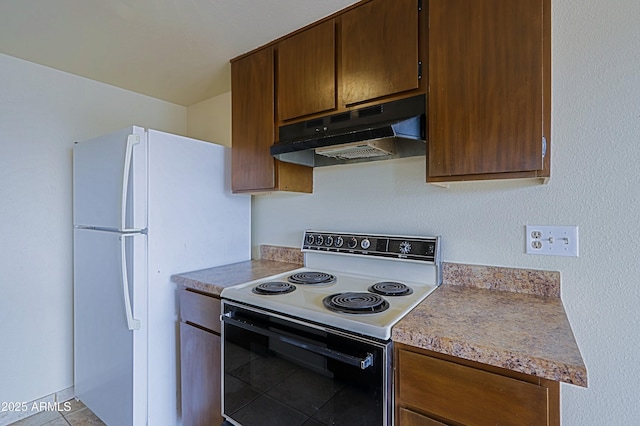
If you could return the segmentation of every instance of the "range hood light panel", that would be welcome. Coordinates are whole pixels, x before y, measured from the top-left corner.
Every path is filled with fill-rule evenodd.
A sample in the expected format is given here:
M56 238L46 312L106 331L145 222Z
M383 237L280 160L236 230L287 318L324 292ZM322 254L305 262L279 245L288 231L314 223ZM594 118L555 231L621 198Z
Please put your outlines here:
M393 156L395 153L393 140L386 139L384 140L360 142L322 148L316 148L315 153L326 157L335 158L346 160L364 158L369 158Z

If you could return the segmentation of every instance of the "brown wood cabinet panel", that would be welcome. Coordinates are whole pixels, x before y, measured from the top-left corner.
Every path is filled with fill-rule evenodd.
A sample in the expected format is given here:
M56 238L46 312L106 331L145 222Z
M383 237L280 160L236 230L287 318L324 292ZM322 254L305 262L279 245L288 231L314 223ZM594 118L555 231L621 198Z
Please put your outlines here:
M220 299L215 297L185 289L179 290L180 312L181 321L191 323L215 332L220 333L221 326L220 322L221 304Z
M182 420L184 426L199 426L220 425L223 421L221 414L221 345L220 336L188 324L180 323L180 343L181 365Z
M313 168L290 163L281 162L275 159L276 165L276 173L277 185L276 189L282 191L288 191L306 193L311 193L313 186Z
M418 73L419 32L418 21L418 0L374 0L346 12L342 16L341 56L342 78L342 101L346 106L409 90L417 89L419 84Z
M313 169L299 165L279 162L270 153L270 147L275 141L274 56L273 47L268 47L233 61L231 65L232 91L232 191L238 193L248 193L283 190L312 193L312 183Z
M549 0L476 0L472 2L461 0L428 0L429 86L428 115L429 130L428 179L451 176L493 174L490 178L498 177L502 173L529 172L529 176L545 175L542 151L542 136L551 136L543 133L543 124L550 116L550 105L547 98L550 71L549 56L546 50Z
M446 426L446 424L432 419L421 414L408 410L404 408L399 408L399 417L398 424L402 426Z
M335 31L335 25L334 20L329 20L283 40L277 46L277 89L278 119L282 121L306 115L335 109L336 105Z
M401 349L397 351L397 367L398 371L397 396L399 404L415 408L454 423L481 425L549 425L548 391L545 387L447 361Z
M272 48L266 48L231 63L232 103L232 189L237 192L242 191L260 190L276 188L275 172L275 159L270 155L269 148L275 142L274 105L274 71L273 52Z

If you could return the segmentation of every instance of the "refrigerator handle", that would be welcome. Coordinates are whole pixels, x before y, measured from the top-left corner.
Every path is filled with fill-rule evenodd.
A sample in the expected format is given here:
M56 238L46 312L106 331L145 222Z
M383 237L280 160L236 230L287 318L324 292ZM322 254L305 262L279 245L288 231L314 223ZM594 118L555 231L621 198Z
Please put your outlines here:
M121 218L121 230L126 229L126 223L127 201L129 178L132 157L134 145L140 143L140 136L135 134L128 135L127 142L124 162L123 173L122 187Z
M128 328L130 330L136 330L140 329L140 320L133 318L132 309L129 293L129 287L126 258L126 237L131 237L136 234L124 234L120 236L121 246L121 263L122 281L125 309Z

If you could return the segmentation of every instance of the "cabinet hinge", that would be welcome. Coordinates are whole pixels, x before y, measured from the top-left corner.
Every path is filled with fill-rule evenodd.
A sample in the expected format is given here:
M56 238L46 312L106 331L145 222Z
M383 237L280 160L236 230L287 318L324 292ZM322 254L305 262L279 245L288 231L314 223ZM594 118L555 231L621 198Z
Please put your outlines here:
M422 11L423 0L422 2L422 0L418 0L418 11Z
M422 77L422 61L418 61L418 79L419 81Z

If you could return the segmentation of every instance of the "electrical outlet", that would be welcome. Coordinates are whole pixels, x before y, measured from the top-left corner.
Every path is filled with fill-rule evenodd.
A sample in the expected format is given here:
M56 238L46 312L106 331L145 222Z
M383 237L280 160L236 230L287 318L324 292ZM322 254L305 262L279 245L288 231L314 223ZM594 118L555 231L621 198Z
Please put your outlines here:
M569 256L578 257L579 253L578 226L542 226L526 225L526 254L533 254L559 256Z

